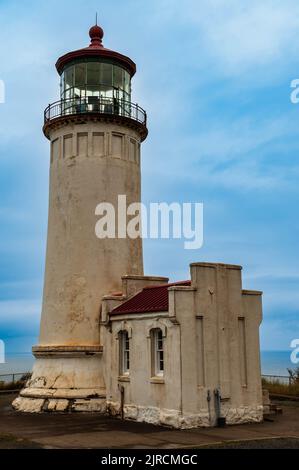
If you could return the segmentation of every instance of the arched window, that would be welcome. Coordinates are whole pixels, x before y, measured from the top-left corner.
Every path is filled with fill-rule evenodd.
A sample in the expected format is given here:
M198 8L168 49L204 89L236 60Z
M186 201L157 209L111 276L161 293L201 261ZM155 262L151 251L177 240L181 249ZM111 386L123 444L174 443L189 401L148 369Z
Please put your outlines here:
M152 376L156 376L160 377L164 375L164 342L162 330L159 328L151 330L151 335L152 357Z
M119 333L119 363L120 375L129 375L130 369L130 342L128 333L125 329Z

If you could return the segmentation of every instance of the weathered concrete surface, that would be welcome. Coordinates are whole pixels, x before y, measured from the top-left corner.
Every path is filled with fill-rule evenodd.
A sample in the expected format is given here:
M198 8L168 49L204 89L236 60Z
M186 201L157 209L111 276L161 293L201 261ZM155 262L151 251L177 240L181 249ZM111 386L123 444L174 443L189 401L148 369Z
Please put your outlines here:
M249 424L216 428L184 430L177 430L130 421L121 421L94 413L71 414L73 413L45 413L37 414L19 413L12 410L10 404L13 399L12 395L0 396L0 444L2 433L14 436L13 445L16 449L18 445L17 439L25 439L32 442L36 446L51 448L167 448L180 448L227 445L238 447L242 441L248 447L279 447L278 441L274 438L284 438L280 441L281 447L288 444L293 447L297 445L295 440L289 438L299 438L299 404L291 402L281 404L284 413L273 417L273 422L266 422L258 424ZM23 446L23 441L19 441L19 448Z
M262 317L261 292L242 290L241 266L217 263L192 263L190 267L191 273L191 286L174 285L168 288L168 311L125 313L116 314L110 311L115 307L116 299L107 297L103 301L102 314L107 326L103 334L103 356L105 368L107 404L112 414L118 414L121 400L120 393L120 384L124 395L124 418L159 425L165 425L183 429L216 426L218 414L218 402L215 396L215 390L219 390L221 397L221 416L226 418L227 424L237 424L259 422L263 419L263 400L261 384L259 345L259 327ZM161 329L163 340L164 366L163 376L155 377L153 362L154 355L151 338L151 330ZM120 376L120 358L119 332L126 330L130 339L130 370L126 378Z
M126 195L128 204L141 200L140 163L140 137L137 132L125 126L108 123L87 122L83 124L67 124L63 127L53 131L50 136L51 144L50 187L47 251L40 338L39 345L100 345L99 315L101 296L121 289L121 275L130 274L143 274L142 239L118 238L97 239L95 232L95 226L100 217L95 215L96 205L107 201L117 208L119 195Z
M72 389L80 390L87 400L84 407L82 395L79 410L99 410L98 401L90 405L89 395L105 395L105 378L103 374L103 360L101 348L100 309L102 296L120 290L122 286L121 275L143 275L142 239L125 237L98 239L95 232L95 226L102 214L96 215L96 208L100 203L107 202L118 208L118 195L126 195L125 210L129 204L139 202L141 197L140 164L140 148L141 138L138 132L125 125L107 122L98 123L86 119L86 123L72 124L66 120L65 125L51 131L49 136L51 143L49 212L46 264L39 343L33 350L36 359L31 380L27 384L27 392L23 391L20 398L15 404L17 409L32 412L38 412L45 409L45 403L39 399L47 400L54 390L64 399L72 400ZM53 401L49 409L57 407ZM68 406L77 407L69 400Z

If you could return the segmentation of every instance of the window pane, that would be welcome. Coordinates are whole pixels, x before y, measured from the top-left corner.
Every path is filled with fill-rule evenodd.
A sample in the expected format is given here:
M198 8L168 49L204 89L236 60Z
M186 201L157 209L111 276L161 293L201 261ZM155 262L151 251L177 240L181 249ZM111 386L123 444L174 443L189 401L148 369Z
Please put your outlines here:
M101 84L108 85L112 86L112 64L110 64L102 63L100 67L100 80Z
M60 94L63 95L64 91L64 72L62 72L60 80Z
M126 367L127 371L128 371L130 367L129 354L128 352L127 354Z
M75 88L71 91L73 91L73 94L74 98L81 98L81 99L85 98L86 95L85 90L85 86L80 87L82 88Z
M99 86L97 86L87 85L86 94L87 97L94 97L98 98L100 95L100 93Z
M74 83L74 67L72 66L66 69L64 73L64 86L65 90L71 87L73 87Z
M130 94L131 90L130 89L130 76L128 72L124 71L124 84L125 92L129 94Z
M100 82L100 64L97 62L91 62L87 63L87 84L90 85L98 85Z
M130 364L130 355L129 348L130 346L128 334L126 331L122 331L120 335L121 358L121 373L126 374L130 373L129 372Z
M153 337L152 345L154 349L153 354L154 363L153 366L153 371L154 375L160 376L163 375L164 369L164 354L163 349L164 343L163 338L163 334L161 329L155 329L157 330L153 330L153 334L152 339Z
M124 87L123 73L123 69L120 67L114 65L113 70L113 85L116 89L117 88L123 89Z
M84 86L85 86L86 78L86 64L76 64L75 67L75 86L80 87L80 88Z

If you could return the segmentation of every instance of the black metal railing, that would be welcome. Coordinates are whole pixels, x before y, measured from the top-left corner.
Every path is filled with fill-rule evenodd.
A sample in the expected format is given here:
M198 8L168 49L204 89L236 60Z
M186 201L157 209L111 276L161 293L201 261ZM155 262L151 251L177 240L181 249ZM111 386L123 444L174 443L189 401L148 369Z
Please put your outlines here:
M19 372L17 373L13 373L1 374L0 377L0 391L4 389L5 389L5 384L18 384L18 383L27 381L30 378L31 372Z
M286 384L290 386L295 381L291 378L293 377L288 376L276 375L262 374L262 378L271 383L279 383Z
M44 113L44 120L45 124L56 118L70 115L85 114L91 113L95 114L112 115L122 116L136 121L146 126L146 122L147 118L145 110L138 105L124 100L115 98L93 97L88 97L86 98L73 98L60 100L48 105Z

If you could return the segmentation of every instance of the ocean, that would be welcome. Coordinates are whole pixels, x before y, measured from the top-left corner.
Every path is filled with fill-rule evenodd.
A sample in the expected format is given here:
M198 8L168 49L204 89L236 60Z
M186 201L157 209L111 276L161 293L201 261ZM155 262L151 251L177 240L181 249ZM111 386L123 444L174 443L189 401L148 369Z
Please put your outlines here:
M34 358L32 354L28 352L28 353L9 353L5 355L6 363L0 363L0 381L4 381L6 382L11 380L10 374L19 374L31 371L34 363Z
M262 374L271 375L279 375L286 376L288 375L287 368L293 369L297 366L291 363L290 358L290 351L261 351L261 358ZM0 381L2 380L6 381L10 379L7 375L11 374L22 373L31 371L34 362L34 358L31 353L12 353L10 354L6 354L6 363L0 365L0 375L6 375L6 377L0 377Z
M290 359L291 351L261 351L261 364L262 374L269 375L277 375L288 376L288 372L287 369L295 369L299 364L293 364Z

